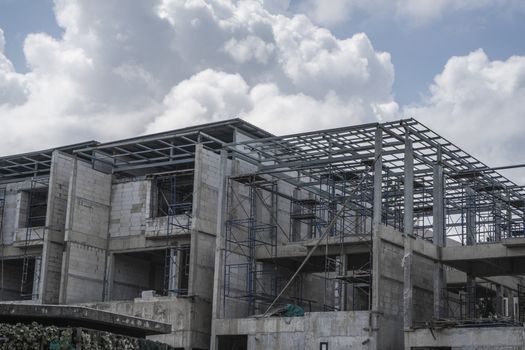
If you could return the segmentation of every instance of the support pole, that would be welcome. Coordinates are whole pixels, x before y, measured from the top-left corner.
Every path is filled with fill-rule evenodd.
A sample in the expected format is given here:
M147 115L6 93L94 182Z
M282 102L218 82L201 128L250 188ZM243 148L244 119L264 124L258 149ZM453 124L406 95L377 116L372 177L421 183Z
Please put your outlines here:
M467 205L466 214L466 245L476 245L476 201L475 197L476 193L471 187L467 187L465 191L466 193L466 207ZM472 319L476 317L476 281L475 277L470 273L471 267L467 274L467 283L466 287L467 291L467 317Z
M444 175L443 171L441 146L438 146L436 163L434 166L433 185L434 183L433 194L433 243L440 248L446 245L446 238L444 199ZM438 319L446 317L445 312L446 278L443 263L440 261L436 261L434 268L434 317Z
M382 155L382 143L383 139L382 130L379 125L376 130L375 141L375 155L374 172L373 205L372 234L372 268L371 313L369 329L371 333L379 329L380 292L381 250L381 242L379 232L381 228L382 218L382 170L383 166ZM371 336L372 343L375 343L375 348L379 348L378 336L376 332L375 336Z
M414 176L414 165L412 143L407 134L405 141L405 154L404 177L404 257L403 261L404 277L404 289L403 293L404 309L404 326L405 330L411 329L413 326L413 290L412 271L413 231L414 227L413 216Z

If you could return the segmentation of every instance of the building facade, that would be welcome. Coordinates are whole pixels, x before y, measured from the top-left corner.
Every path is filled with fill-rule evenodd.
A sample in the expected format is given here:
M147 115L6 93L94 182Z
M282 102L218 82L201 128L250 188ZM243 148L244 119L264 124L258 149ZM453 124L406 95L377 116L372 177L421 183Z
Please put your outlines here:
M521 349L525 307L523 293L525 242L523 231L525 190L412 119L386 123L375 123L277 137L239 119L232 120L106 143L91 142L0 158L0 204L1 252L0 300L4 303L74 305L171 324L173 332L151 337L182 349L477 349Z

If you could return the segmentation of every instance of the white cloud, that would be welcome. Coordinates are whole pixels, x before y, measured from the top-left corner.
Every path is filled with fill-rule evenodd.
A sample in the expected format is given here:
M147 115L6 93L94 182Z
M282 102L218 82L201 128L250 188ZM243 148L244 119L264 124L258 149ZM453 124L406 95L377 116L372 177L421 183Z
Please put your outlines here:
M506 12L519 11L525 10L525 3L521 0L405 0L334 0L330 1L322 0L304 0L299 7L299 11L305 13L317 23L323 25L332 26L340 24L351 19L356 11L361 11L372 17L382 18L383 19L393 17L402 22L406 22L412 25L421 25L438 19L450 13L470 11L485 8L495 11Z
M292 133L306 130L327 128L336 126L357 124L368 116L373 115L389 118L397 114L397 106L395 102L367 105L359 98L342 99L333 92L329 93L322 99L316 99L303 93L291 94L284 94L274 83L260 84L250 87L239 74L230 74L209 70L205 70L180 83L169 92L164 100L166 112L148 125L147 132L156 132L172 128L175 123L190 124L221 120L232 116L237 115L272 132L279 133Z
M492 165L500 165L525 163L525 157L522 151L525 147L525 117L523 113L525 109L525 56L510 57L505 61L491 61L481 49L467 55L449 59L443 71L435 77L434 82L431 86L427 100L423 104L406 107L404 111L406 115L415 117L454 142L460 147Z
M25 41L24 50L30 71L24 75L15 72L11 63L0 51L0 116L6 137L0 138L0 153L4 154L95 138L107 140L242 115L249 120L277 132L289 132L390 117L398 111L391 92L395 72L389 54L376 51L364 33L342 40L337 39L327 30L316 26L304 15L289 17L286 12L289 2L284 0L235 1L231 0L159 0L155 1L127 0L104 1L55 0L56 19L64 31L63 37L55 39L43 33L29 35ZM0 49L4 46L3 35L0 35ZM272 122L277 118L283 123Z

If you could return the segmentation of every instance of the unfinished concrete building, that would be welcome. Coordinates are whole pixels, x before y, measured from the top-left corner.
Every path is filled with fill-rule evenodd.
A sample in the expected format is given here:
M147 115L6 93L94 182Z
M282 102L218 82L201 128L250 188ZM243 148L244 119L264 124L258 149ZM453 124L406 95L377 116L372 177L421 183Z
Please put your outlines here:
M413 119L380 124L376 123L277 137L239 119L226 121L108 143L89 142L55 149L0 158L0 300L14 307L21 304L65 305L133 318L134 326L151 322L140 332L182 349L242 350L247 349L523 349L524 287L521 275L525 273L524 190Z
M238 165L226 179L220 192L219 233L217 245L212 341L215 349L523 349L522 327L524 304L522 281L524 190L413 119L381 124L377 123L253 140L229 145L223 150L223 168L232 158ZM307 312L301 317L293 317L298 306Z
M0 158L1 257L0 300L42 304L78 304L116 314L129 315L171 324L171 333L152 337L182 349L208 349L210 339L218 187L220 182L218 175L220 158L217 152L226 144L251 138L266 137L271 135L239 119L108 143L91 142L55 149Z

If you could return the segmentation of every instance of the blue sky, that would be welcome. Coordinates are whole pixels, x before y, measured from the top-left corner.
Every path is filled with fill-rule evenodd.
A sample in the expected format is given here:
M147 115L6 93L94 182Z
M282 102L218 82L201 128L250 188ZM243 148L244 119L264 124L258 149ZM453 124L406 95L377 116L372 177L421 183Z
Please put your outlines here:
M451 13L437 20L417 25L403 23L392 17L383 17L375 18L362 11L341 23L337 23L330 28L337 37L346 38L362 31L368 35L376 49L390 53L395 67L396 78L394 84L394 92L397 100L403 104L417 102L426 91L434 76L440 72L450 57L465 55L479 48L483 49L490 59L504 60L513 55L525 55L525 21L521 20L523 14L519 12L513 13L496 13L492 8L488 7L472 11ZM23 43L28 34L36 32L44 32L59 38L63 31L56 22L52 0L0 0L0 28L4 29L6 40L6 55L11 59L17 70L23 72L27 71L23 50ZM290 10L299 9L302 0L295 0L290 3Z
M481 159L498 165L525 161L520 151L525 145L522 112L525 108L525 23L525 3L521 0L236 0L204 0L200 2L177 0L92 0L87 2L68 0L0 0L0 24L6 48L0 54L0 114L5 132L0 139L0 152L5 154L91 139L107 140L238 116L278 134L381 120L415 117Z

